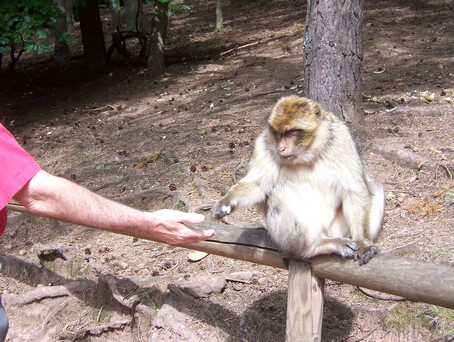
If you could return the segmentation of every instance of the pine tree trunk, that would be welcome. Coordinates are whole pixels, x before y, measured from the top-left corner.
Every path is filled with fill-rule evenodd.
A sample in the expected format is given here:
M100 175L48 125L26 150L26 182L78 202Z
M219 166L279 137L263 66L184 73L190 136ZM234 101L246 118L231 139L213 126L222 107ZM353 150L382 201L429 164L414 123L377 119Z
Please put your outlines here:
M148 47L148 74L150 78L159 78L165 72L165 40L168 22L168 3L162 3L159 1L155 1L155 5L153 13L151 34Z
M105 71L107 64L107 57L103 31L99 10L98 1L96 0L83 1L83 5L79 6L80 27L81 31L85 58L88 64L89 69L97 73Z
M332 112L345 121L356 123L362 120L361 101L360 72L363 55L362 36L363 14L364 0L342 0L330 1L308 0L304 48L305 95L311 99L320 103L328 110Z

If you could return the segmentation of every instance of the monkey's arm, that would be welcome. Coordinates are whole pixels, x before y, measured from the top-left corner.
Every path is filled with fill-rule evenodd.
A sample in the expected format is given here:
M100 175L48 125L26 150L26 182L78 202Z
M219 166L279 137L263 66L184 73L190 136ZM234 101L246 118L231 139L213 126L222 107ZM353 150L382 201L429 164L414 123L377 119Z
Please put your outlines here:
M277 178L279 171L279 167L275 154L270 147L269 136L263 132L257 139L252 158L250 162L250 167L246 176L237 184L233 186L221 200L217 202L213 209L213 216L217 218L221 218L231 213L238 207L248 207L265 201L267 193L269 193L273 187Z

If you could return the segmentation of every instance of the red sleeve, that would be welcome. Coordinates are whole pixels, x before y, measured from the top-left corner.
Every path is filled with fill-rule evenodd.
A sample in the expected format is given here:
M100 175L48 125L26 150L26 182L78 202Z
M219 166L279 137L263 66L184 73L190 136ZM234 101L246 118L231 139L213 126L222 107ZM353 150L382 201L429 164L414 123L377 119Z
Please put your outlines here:
M15 139L4 126L0 123L0 212L0 235L5 228L6 222L5 212L4 208L10 199L41 169L35 160L19 145Z

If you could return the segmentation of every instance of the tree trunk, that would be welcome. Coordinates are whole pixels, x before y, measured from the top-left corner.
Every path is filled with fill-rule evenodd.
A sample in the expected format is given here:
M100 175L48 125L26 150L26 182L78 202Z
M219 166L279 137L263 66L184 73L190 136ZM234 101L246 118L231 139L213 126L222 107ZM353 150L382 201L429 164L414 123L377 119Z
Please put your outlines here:
M143 32L143 0L125 0L125 11L126 25L127 31L138 32Z
M165 42L168 20L168 3L162 3L159 1L155 1L152 22L151 35L149 40L148 61L148 73L150 78L158 78L165 72L165 60L164 56L165 48Z
M120 22L120 1L118 0L109 0L109 9L111 16L111 32L117 32L117 27L120 27L121 23Z
M328 110L332 112L345 121L356 123L362 120L360 78L361 62L363 57L362 46L362 33L364 0L347 0L331 1L308 0L308 4L305 33L304 52L305 95L311 99L320 103Z
M222 32L224 23L223 16L223 12L222 7L221 0L216 0L216 18L215 33L218 33Z
M103 31L99 10L98 0L90 0L88 1L84 1L79 7L80 28L81 30L84 53L89 69L96 72L96 73L105 71L107 66L107 57Z
M69 51L69 47L68 43L65 39L61 39L63 34L72 32L72 26L73 22L72 20L73 14L72 7L73 5L72 0L56 0L57 5L62 12L62 16L57 17L55 28L56 28L55 45L55 53L57 56L66 55Z

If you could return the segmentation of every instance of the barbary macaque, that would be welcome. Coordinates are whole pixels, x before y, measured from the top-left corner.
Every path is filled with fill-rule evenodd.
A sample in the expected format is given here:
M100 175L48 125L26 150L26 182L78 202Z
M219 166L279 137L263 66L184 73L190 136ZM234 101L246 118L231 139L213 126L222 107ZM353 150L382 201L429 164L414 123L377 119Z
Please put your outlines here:
M296 96L282 97L277 103L268 119L266 128L257 138L248 174L231 188L221 200L216 203L213 209L213 217L220 218L232 213L235 209L258 204L264 212L266 229L285 256L307 259L317 255L336 253L345 258L352 258L361 265L367 263L378 251L374 243L383 225L384 207L384 193L383 186L372 178L358 153L351 135L346 125L333 114L322 109L319 104L308 99Z

